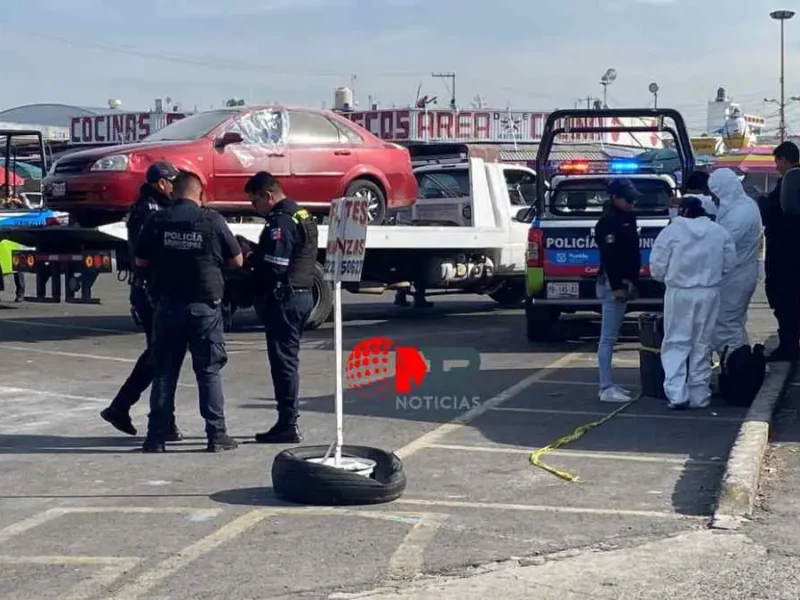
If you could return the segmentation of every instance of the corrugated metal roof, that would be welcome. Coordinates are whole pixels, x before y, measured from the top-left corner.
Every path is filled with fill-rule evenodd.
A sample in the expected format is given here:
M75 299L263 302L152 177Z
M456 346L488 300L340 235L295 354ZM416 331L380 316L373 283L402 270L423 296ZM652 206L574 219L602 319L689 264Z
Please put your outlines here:
M54 103L43 103L21 106L0 111L0 121L24 124L46 125L60 127L65 127L69 125L71 117L105 114L112 110L108 108L99 108L83 107Z
M596 144L589 145L577 144L565 144L554 146L550 154L550 160L555 161L577 160L598 161L604 161L616 157L629 157L639 154L643 150L623 147L618 147L606 145L602 149ZM504 145L501 150L501 160L515 162L530 162L535 161L538 150L538 145L528 145L514 149L513 146Z

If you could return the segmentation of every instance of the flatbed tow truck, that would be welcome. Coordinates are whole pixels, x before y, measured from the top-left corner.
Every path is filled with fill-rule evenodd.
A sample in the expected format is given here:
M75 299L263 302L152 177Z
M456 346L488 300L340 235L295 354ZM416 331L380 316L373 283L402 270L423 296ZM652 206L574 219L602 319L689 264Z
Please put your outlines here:
M409 212L410 223L368 227L367 249L361 282L344 288L353 293L381 294L391 290L406 289L411 285L424 287L426 295L460 294L486 294L504 304L520 306L524 295L525 257L528 224L515 220L520 207L509 178L519 178L520 167L486 162L479 158L472 158L462 164L442 166L442 174L449 168L468 172L468 190L457 193L432 174L435 168L425 167L429 185L442 185L441 200L429 200L424 204L459 202L468 208L467 224L415 216L421 203ZM30 228L12 228L4 231L3 236L34 250L15 251L12 258L20 271L36 274L37 301L62 302L62 278L64 278L64 302L99 303L91 294L92 284L98 275L116 272L119 280L124 281L130 271L125 222L120 222L93 228L84 228L65 225ZM328 233L327 226L322 224L319 229L319 253L313 288L315 306L308 327L317 328L330 318L332 311L332 291L323 274ZM228 329L236 309L251 307L252 302L241 274L232 272L227 276L224 309ZM262 222L228 222L232 233L256 243L263 226Z

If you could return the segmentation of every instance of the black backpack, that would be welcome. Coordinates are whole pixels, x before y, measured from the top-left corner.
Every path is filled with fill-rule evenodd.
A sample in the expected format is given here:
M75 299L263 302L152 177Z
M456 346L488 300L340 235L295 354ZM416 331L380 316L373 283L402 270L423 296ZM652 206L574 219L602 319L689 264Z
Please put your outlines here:
M724 350L720 359L721 367L719 378L719 392L731 406L745 407L750 406L758 393L764 381L766 373L766 359L763 345L757 344L752 347L746 345L739 347L728 355L728 347Z

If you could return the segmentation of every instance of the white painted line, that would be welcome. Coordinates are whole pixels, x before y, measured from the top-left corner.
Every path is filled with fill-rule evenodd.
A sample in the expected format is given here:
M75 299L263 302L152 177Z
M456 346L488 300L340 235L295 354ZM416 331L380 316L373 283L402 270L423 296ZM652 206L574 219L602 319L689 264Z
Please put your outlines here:
M460 415L450 422L442 425L410 442L395 452L399 458L405 459L422 449L456 431L488 411L498 407L559 369L581 355L579 351L561 357L535 373L531 374L487 401Z
M437 514L428 514L419 519L402 541L390 558L388 572L388 579L403 580L410 579L421 573L424 567L424 554L427 547L434 537L446 516Z
M129 335L142 332L138 330L125 330L102 328L91 327L72 325L40 322L16 319L0 319L0 322L5 322L9 323L49 328L91 332L119 334Z
M26 532L59 517L63 513L55 512L58 509L50 509L23 520L14 523L0 530L0 544L7 542L10 539Z
M135 363L138 359L132 359L103 355L99 355L48 350L23 346L19 346L6 344L0 344L0 349L4 349L21 352L27 352L39 354L96 360L99 361L106 361L128 363Z
M575 380L556 380L546 379L540 382L540 383L548 385L552 384L553 385L578 386L586 386L597 387L599 383L595 382L590 382Z
M249 512L235 519L213 533L190 545L143 573L133 581L119 589L113 596L115 600L135 600L145 595L154 587L204 555L222 545L230 542L273 514L268 510L257 509Z
M10 387L0 386L0 394L15 394L36 395L59 398L73 400L97 403L108 403L110 399L75 395L67 394L23 388ZM81 410L80 408L72 409L73 410Z
M0 564L7 565L49 565L73 567L77 568L102 566L99 572L75 585L65 596L60 596L65 600L85 600L98 597L104 588L108 587L127 572L133 569L140 563L140 559L133 557L100 557L78 556L0 556Z
M631 413L624 412L616 414L615 418L652 419L672 421L694 421L741 424L744 418L724 417L716 417L700 415L695 416L689 415L658 414L636 413ZM496 407L491 410L501 412L561 415L566 416L577 416L595 418L602 418L608 416L608 412L592 411L579 411L552 409L542 409L519 407Z
M548 455L571 458L630 461L634 462L671 464L687 466L697 465L708 466L724 466L724 460L696 460L687 455L675 455L671 454L659 455L635 454L631 453L594 451L554 450ZM532 450L522 448L495 446L474 446L439 444L432 444L426 449L431 450L438 449L456 451L493 453L502 454L531 454Z
M562 506L514 504L506 503L472 502L402 498L395 500L395 504L433 507L440 507L510 511L539 512L573 514L583 514L603 516L632 517L638 517L658 519L699 520L706 521L710 517L706 516L683 515L678 513L634 510L568 507Z

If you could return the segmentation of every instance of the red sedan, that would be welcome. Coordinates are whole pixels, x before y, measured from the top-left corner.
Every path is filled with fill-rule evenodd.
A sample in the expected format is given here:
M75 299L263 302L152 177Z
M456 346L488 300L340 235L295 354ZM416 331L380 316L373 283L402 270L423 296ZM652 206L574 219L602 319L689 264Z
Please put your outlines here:
M179 168L192 170L203 178L206 185L206 203L226 215L251 215L252 209L243 189L247 179L258 171L266 170L278 177L288 195L313 212L325 213L332 199L344 196L362 196L370 199L370 215L374 223L383 223L390 212L413 205L417 196L417 187L408 151L401 146L381 140L351 121L332 112L310 109L269 106L219 109L192 115L159 130L140 143L75 152L56 161L43 183L44 198L49 208L70 213L77 222L88 227L119 221L136 198L148 166L158 160L169 160Z

